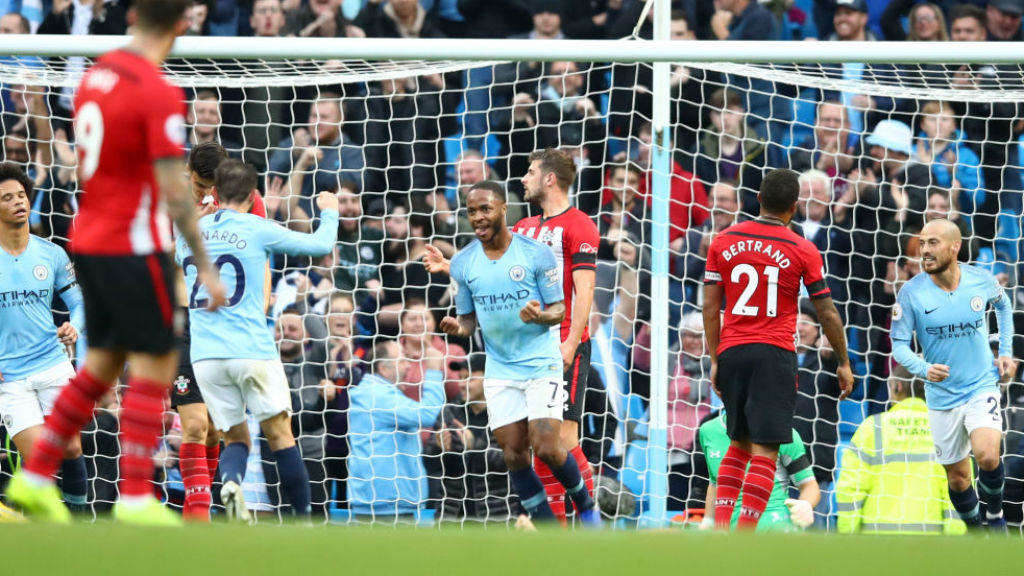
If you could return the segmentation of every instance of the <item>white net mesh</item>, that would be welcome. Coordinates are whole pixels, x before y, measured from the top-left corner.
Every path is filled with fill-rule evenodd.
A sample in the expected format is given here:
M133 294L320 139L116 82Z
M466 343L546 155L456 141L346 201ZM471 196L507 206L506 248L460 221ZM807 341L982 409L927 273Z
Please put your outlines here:
M571 193L572 203L593 217L601 232L592 322L592 364L581 423L582 447L598 475L602 508L625 524L639 516L652 499L647 450L651 379L651 68L649 64L261 61L174 60L166 67L172 80L189 90L190 145L214 139L261 171L269 217L298 230L309 229L317 214L314 191L348 189L336 252L325 259L273 258L273 323L282 324L286 307L299 310L306 335L281 347L292 390L295 429L313 488L314 508L339 522L397 522L406 518L506 522L519 512L478 395L467 386L466 354L481 350L480 343L437 337L436 322L452 308L446 276L428 274L419 261L428 241L451 253L473 238L461 203L466 186L485 178L502 182L510 193L510 224L534 211L520 195L529 153L552 145L566 149L577 159L579 175ZM998 273L1014 295L1019 267L1021 195L1018 109L1024 86L1020 66L765 65L675 63L671 66L673 161L670 221L668 509L700 516L708 478L694 439L699 422L720 405L711 393L701 335L701 276L711 234L756 212L756 192L765 169L786 166L806 175L797 221L824 256L830 286L846 325L859 388L853 399L837 403L835 363L811 314L800 327L800 396L795 420L826 503L834 502L834 481L843 476L839 457L866 416L886 409L889 368L888 319L896 288L920 270L913 238L925 220L953 217L965 234L963 258ZM22 59L1 63L5 159L28 166L37 184L33 231L63 245L76 206L75 159L67 96L87 63ZM405 358L398 385L419 411L416 426L385 426L370 413L350 411L351 394L370 365L373 343L397 340ZM116 497L116 402L113 398L84 438L91 479L90 502L102 513ZM1004 390L1008 516L1019 523L1022 483L1020 389L1016 378ZM256 438L246 481L247 501L272 518L285 503L265 443ZM184 494L176 458L181 431L173 418L154 472L168 500L179 506ZM447 354L445 406L428 407L421 358L427 345ZM351 451L366 449L371 440L401 447L386 472ZM837 508L823 504L818 519L834 530Z

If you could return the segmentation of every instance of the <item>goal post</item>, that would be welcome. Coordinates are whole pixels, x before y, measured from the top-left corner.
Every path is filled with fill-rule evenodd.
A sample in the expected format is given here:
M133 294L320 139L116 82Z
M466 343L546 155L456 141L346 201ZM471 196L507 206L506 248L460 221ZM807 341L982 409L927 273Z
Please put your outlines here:
M498 148L483 147L483 158L515 187L524 158L516 138L526 135L519 121L531 123L533 141L571 146L580 162L580 180L574 187L574 200L591 199L597 221L606 220L617 241L608 241L599 272L608 275L596 312L595 363L607 389L601 392L614 429L606 439L618 462L617 479L641 501L640 508L622 515L647 526L664 525L674 514L670 484L692 460L693 449L675 443L692 434L712 402L703 373L680 376L690 369L702 370L701 358L686 358L679 327L681 317L700 309L700 284L684 270L701 265L697 220L714 217L695 197L698 186L709 200L720 181L735 181L741 211L744 197L757 192L743 174L746 168L795 167L792 151L816 129L814 109L823 93L834 93L847 110L910 119L915 153L927 101L955 102L959 120L984 121L970 115L978 106L1024 102L1022 58L1003 44L899 42L688 42L668 40L668 2L654 2L655 39L611 41L465 40L179 38L166 69L171 80L193 92L212 88L220 104L237 108L235 125L223 125L242 140L242 155L262 158L265 172L287 181L299 159L269 136L277 133L295 149L294 128L306 122L291 111L285 121L274 115L299 103L306 110L340 86L359 85L358 95L341 94L360 136L351 140L364 156L361 167L346 169L344 156L326 171L317 163L302 169L319 185L319 173L334 170L337 183L347 178L378 181L381 205L366 203L382 246L399 227L393 185L422 169L425 157L440 166L425 186L413 176L401 193L429 203L408 201L404 209L409 228L420 227L416 217L427 217L431 228L456 227L460 209L456 158L473 149L462 135L442 126L460 114L443 101L448 88L428 82L428 75L458 76L471 68L489 68L495 85L486 110ZM902 214L894 228L872 228L871 246L859 244L860 222L847 231L831 220L823 228L850 236L850 246L827 244L825 250L847 273L828 272L847 292L842 303L862 388L860 403L846 403L834 424L840 441L831 448L834 458L866 412L879 412L881 397L864 396L863 388L884 386L887 326L878 314L907 270L909 221L923 220L930 206L912 199L892 205L878 199L879 210ZM128 42L123 36L0 36L0 82L7 86L45 86L55 92L75 87L84 67L27 58L90 59ZM974 199L1005 193L979 182L973 191L956 171L971 150L976 153L975 174L1020 178L1020 160L1010 141L972 140L978 132L963 131L961 154L919 194L960 185L959 196ZM991 234L970 236L978 245L970 257L1014 280L1020 252L1020 203L995 204ZM702 137L719 146L715 115L728 112L707 101L718 89L741 94L742 122L762 126L742 135L738 166L718 162L725 157L701 146ZM604 206L615 207L610 168L644 161L642 186L650 200L634 230ZM27 118L27 141L53 149L54 166L73 171L73 162L60 155L74 144L34 128L35 107L6 112ZM589 75L578 94L564 95L567 83L542 68L531 73L528 62L582 62L593 67L561 75ZM380 92L378 83L414 78L404 90L415 102L411 117L398 115L393 93ZM876 186L864 179L872 155L862 146L850 161L865 170L827 175L849 186ZM316 277L328 280L327 287L310 288L308 317L330 313L324 300L340 272L331 268ZM960 63L992 66L984 83L955 84ZM843 95L866 95L870 99L904 102L905 109L860 109ZM378 331L388 305L380 299L358 319ZM650 87L633 90L616 82L620 73L650 74ZM677 186L691 191L683 211L695 224L682 228L673 220L680 203ZM288 266L281 274L279 298L295 298L306 290L287 283ZM512 99L520 88L533 94L532 109L518 109ZM321 448L336 440L327 422L335 415L322 413ZM250 99L248 90L288 89L287 95ZM267 148L249 145L252 128L266 131ZM1005 146L1004 165L987 165L997 144ZM857 79L843 74L843 63L864 64ZM356 270L366 265L357 245L356 260L334 266ZM422 484L445 483L443 464L438 479L423 471ZM274 154L283 150L287 172L276 173ZM837 197L831 200L850 213L860 204ZM367 296L366 278L356 278L352 292ZM771 103L758 111L746 106L760 95ZM546 121L540 108L544 101L558 103ZM621 253L631 241L637 254L629 263ZM298 224L285 201L283 224ZM332 485L327 470L320 480L329 499ZM368 132L382 125L385 140L372 140ZM407 124L413 141L391 134ZM436 314L447 312L446 304L426 302ZM581 100L592 100L595 109L579 113ZM897 246L881 255L875 253L883 241ZM466 107L465 88L455 87L461 107ZM697 91L680 90L687 81L699 83ZM374 256L377 275L387 256ZM452 205L442 210L432 203L443 198ZM253 103L262 120L249 122ZM59 217L52 203L42 217ZM403 292L392 315L407 303ZM66 126L68 118L52 118L54 125ZM680 140L687 140L694 148L680 149ZM516 195L517 209L529 210ZM387 287L400 293L406 284Z

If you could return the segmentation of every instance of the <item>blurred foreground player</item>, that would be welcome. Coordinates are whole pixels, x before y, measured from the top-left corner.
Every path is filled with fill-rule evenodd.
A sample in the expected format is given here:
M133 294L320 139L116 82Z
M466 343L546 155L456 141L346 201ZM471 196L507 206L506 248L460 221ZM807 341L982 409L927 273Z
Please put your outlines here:
M91 417L95 403L129 364L128 386L120 421L120 500L115 509L115 518L128 524L177 525L181 520L151 494L152 454L162 430L163 403L176 370L173 265L168 253L172 246L169 212L185 242L192 248L198 273L209 291L209 306L214 309L224 301L224 289L211 267L196 226L195 212L184 176L185 107L183 91L164 80L160 68L180 34L187 30L190 0L137 0L132 7L133 37L127 47L106 54L84 75L76 95L74 120L79 176L84 192L70 238L84 299L89 346L84 367L62 392L28 461L8 486L8 498L37 519L63 523L71 520L52 479L70 440Z

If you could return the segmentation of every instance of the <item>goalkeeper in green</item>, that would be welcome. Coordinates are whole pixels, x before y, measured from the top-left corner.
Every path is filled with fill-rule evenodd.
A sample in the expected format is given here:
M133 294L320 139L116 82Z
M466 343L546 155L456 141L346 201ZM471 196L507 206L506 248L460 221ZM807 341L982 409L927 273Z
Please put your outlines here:
M799 433L793 429L792 442L779 446L775 482L767 506L757 525L756 532L795 532L813 524L813 510L822 495L814 477L810 461ZM726 427L726 415L724 411L700 425L695 442L694 473L710 480L706 498L705 517L701 527L711 529L714 525L714 516L717 475L722 459L731 444ZM731 528L735 529L742 505L742 493L730 523ZM799 497L795 499L789 498L790 486L799 489Z

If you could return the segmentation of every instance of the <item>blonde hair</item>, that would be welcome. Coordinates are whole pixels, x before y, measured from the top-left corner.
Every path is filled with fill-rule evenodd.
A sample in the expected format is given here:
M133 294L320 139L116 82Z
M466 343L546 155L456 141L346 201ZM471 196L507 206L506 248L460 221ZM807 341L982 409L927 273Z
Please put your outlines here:
M938 37L934 40L939 41L948 41L949 39L945 17L941 9L935 4L931 2L926 2L915 5L911 10L908 17L909 23L909 30L907 40L912 41L921 41L922 39L917 37L914 25L914 20L920 11L926 8L930 8L935 16L938 27Z

